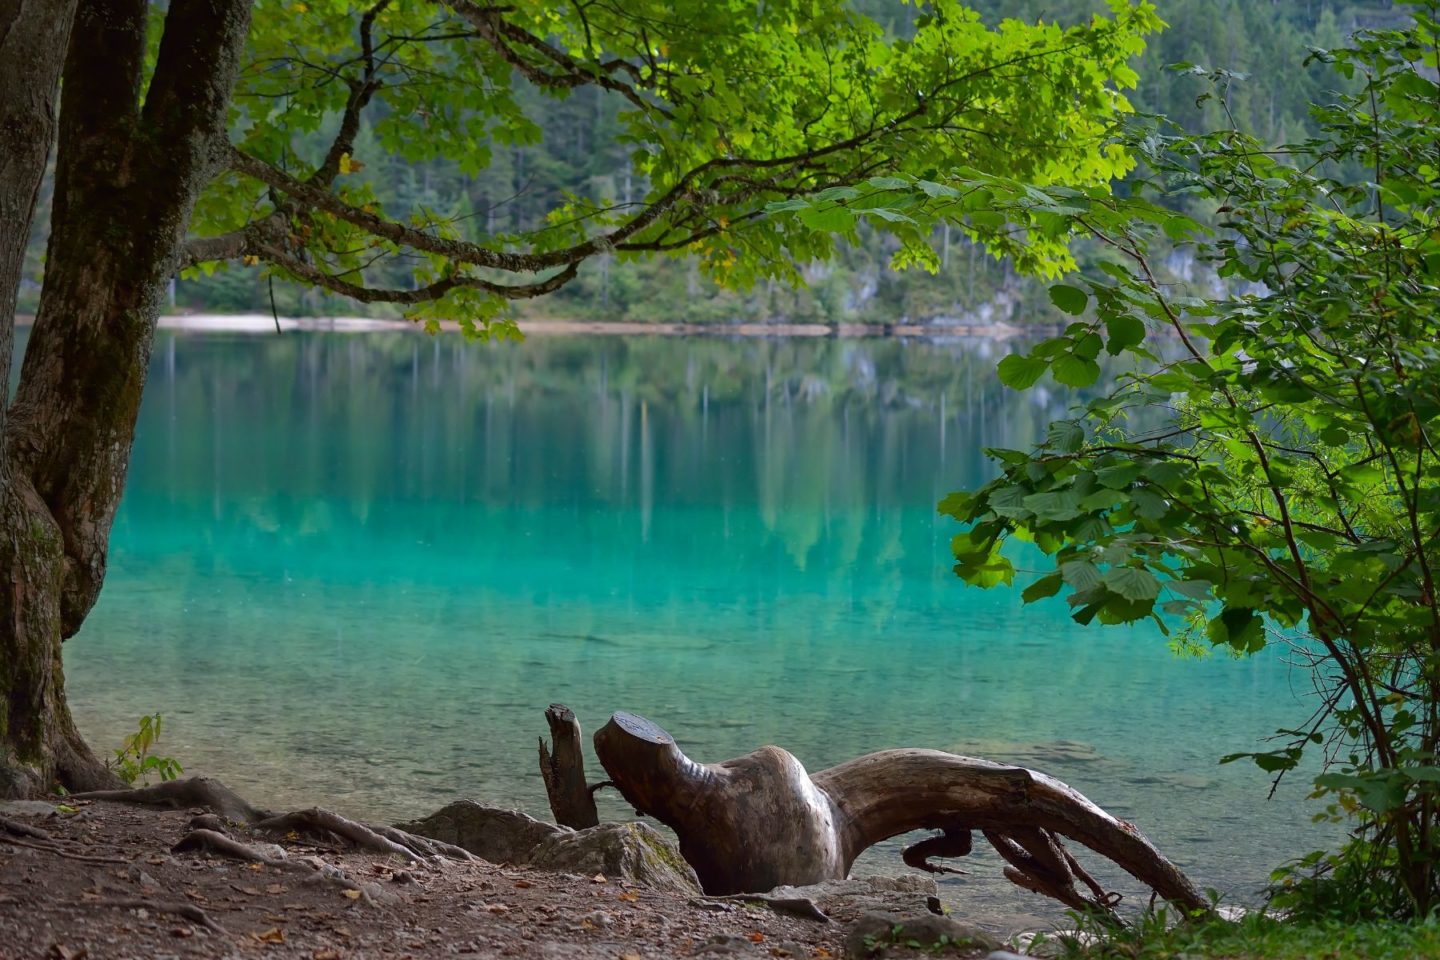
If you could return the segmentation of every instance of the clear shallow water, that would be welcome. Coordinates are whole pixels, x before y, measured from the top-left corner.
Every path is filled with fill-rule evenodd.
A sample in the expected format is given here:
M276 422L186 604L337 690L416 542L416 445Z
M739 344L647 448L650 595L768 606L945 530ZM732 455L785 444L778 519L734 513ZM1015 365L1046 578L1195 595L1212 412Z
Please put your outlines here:
M166 715L164 751L269 805L324 802L357 815L389 819L425 813L461 795L546 813L534 752L546 703L567 702L591 731L616 708L640 712L666 727L694 759L711 762L776 742L815 770L885 746L926 746L1027 763L1058 775L1142 829L1201 883L1244 895L1276 864L1321 840L1296 804L1265 803L1262 774L1214 760L1297 718L1308 682L1276 659L1176 661L1154 627L1085 629L1072 624L1061 601L1023 608L1017 592L968 590L950 573L946 545L955 525L933 511L940 495L987 478L983 446L1027 447L1064 408L1063 397L1004 391L992 373L1003 344L551 338L493 348L404 334L245 336L180 335L158 341L105 592L82 633L66 646L72 705L93 744L113 746L146 710ZM949 890L982 909L1040 909L1037 899L1010 888L979 862Z

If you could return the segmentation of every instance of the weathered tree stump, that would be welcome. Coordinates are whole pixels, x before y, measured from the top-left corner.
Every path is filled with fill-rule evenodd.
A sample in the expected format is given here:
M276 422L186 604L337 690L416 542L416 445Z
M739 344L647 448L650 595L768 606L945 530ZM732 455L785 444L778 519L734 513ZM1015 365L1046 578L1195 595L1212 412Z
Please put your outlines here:
M1060 837L1068 837L1107 857L1169 901L1187 911L1209 912L1210 906L1181 871L1168 861L1133 825L1112 816L1061 781L1032 770L926 749L886 750L810 775L791 753L770 745L745 756L709 765L688 759L666 732L641 716L620 712L594 735L596 752L614 784L636 809L672 827L707 894L762 892L780 885L806 885L846 877L859 854L878 842L921 828L945 831L907 850L906 862L936 871L925 857L968 854L971 830L980 830L1010 865L1004 872L1014 883L1081 909L1110 914L1119 896L1105 892L1066 850Z
M551 704L545 713L553 742L553 750L548 750L543 736L539 741L539 761L550 806L557 824L582 830L599 824L598 814L592 791L586 784L581 743L582 731L573 711L561 704Z

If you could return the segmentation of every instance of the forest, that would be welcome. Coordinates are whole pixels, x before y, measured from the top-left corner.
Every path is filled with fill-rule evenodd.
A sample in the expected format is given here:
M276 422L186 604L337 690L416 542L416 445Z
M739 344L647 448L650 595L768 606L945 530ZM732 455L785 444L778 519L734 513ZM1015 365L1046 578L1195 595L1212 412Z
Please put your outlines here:
M1055 322L1058 317L1040 285L942 225L938 273L888 269L896 245L872 231L831 259L806 266L803 285L767 280L749 289L722 287L692 257L648 258L609 254L585 265L575 282L546 301L522 305L529 315L543 318L670 322L731 323L758 318L791 323L922 322L937 320L974 324ZM1300 65L1312 49L1337 47L1356 28L1392 26L1404 17L1388 0L1168 0L1159 10L1168 27L1152 40L1135 66L1142 79L1131 99L1137 111L1167 116L1194 133L1233 125L1275 144L1313 133L1310 106L1332 96L1338 78L1321 64ZM622 100L607 91L587 87L558 102L527 86L518 95L535 128L528 141L492 145L483 169L467 170L450 159L403 160L381 148L368 124L355 140L356 180L367 185L387 210L423 210L469 239L535 229L564 196L632 201L646 186L634 175L617 116ZM232 264L211 273L189 272L173 287L173 308L190 313L269 313L273 307L281 316L402 315L395 306L361 304L295 283L267 281L264 270ZM1102 0L979 0L969 5L991 24L1010 18L1076 23L1104 8ZM21 311L33 310L40 288L47 185L27 255ZM901 0L856 4L896 37L913 31L914 8ZM1182 61L1235 73L1224 107L1218 98L1199 99L1210 89L1204 77L1165 68ZM328 126L294 138L296 155L319 157L335 131ZM1181 259L1170 266L1181 273L1195 268Z

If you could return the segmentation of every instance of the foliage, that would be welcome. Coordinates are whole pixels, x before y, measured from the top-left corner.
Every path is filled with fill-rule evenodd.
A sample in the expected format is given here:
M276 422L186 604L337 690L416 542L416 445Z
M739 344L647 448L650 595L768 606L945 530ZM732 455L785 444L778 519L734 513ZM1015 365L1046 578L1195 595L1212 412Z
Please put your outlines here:
M1155 127L1136 135L1149 171L1120 199L1092 187L1055 187L968 172L953 182L869 183L867 204L891 195L917 224L957 218L976 236L1003 218L1016 242L1050 257L1058 244L1080 237L1105 253L1082 279L1050 288L1055 307L1076 319L1059 335L1000 362L1001 381L1023 391L1048 376L1069 387L1095 383L1101 354L1135 358L1136 370L1070 420L1055 422L1037 450L989 450L1001 474L980 490L950 495L939 508L968 527L954 538L955 570L966 582L983 587L1012 583L1018 568L1009 540L1031 542L1050 565L1022 594L1027 603L1063 593L1078 624L1150 620L1194 649L1212 645L1247 655L1279 642L1310 663L1318 696L1313 716L1278 734L1274 748L1238 755L1281 777L1316 747L1329 767L1315 782L1332 818L1352 817L1359 832L1340 859L1373 896L1355 909L1422 914L1440 904L1440 877L1433 860L1440 820L1440 610L1435 587L1440 555L1440 458L1434 438L1440 416L1440 157L1435 0L1411 0L1416 20L1409 29L1360 33L1348 49L1315 53L1359 87L1316 112L1322 136L1277 151L1235 129L1194 137ZM1149 253L1158 238L1189 245L1237 288L1234 295L1199 297L1160 281ZM1156 202L1179 195L1209 198L1221 216L1215 231ZM1140 410L1169 414L1162 429L1135 428ZM1336 175L1348 165L1365 165L1369 176L1355 184Z
M845 209L828 208L794 217L767 216L767 204L818 194L835 197L872 175L916 175L965 163L1010 169L1039 182L1105 183L1132 166L1120 147L1105 138L1137 77L1127 64L1161 24L1149 0L1108 0L1109 13L1070 28L1008 20L992 28L959 4L944 1L927 8L909 39L892 39L841 0L812 3L674 2L484 5L465 0L420 4L377 3L367 9L323 0L306 4L259 2L235 102L229 163L197 206L195 224L208 238L190 244L184 262L200 268L236 261L364 302L398 303L429 327L451 318L475 336L515 334L501 318L507 302L555 292L577 277L579 263L595 258L691 257L715 283L740 286L764 279L798 280L798 264L833 255L837 239L855 239L859 221ZM626 168L625 184L559 196L536 221L471 230L481 211L468 201L438 210L426 189L404 191L399 203L385 204L369 170L442 160L473 177L543 134L528 105L568 102L579 91L591 92L596 108L611 112ZM930 255L877 213L866 218L876 228L902 234L906 258Z
M895 243L888 236L862 228L854 244L841 244L830 261L804 271L804 285L768 280L748 289L718 285L693 256L634 259L603 253L582 265L577 277L538 307L517 303L519 315L550 314L624 320L710 322L752 318L828 323L945 317L1052 322L1058 317L1040 285L958 235L937 238L940 270L897 273L886 268ZM426 211L467 242L543 228L546 216L572 196L629 203L645 190L645 180L632 166L619 117L627 101L611 91L580 85L560 100L523 81L509 90L519 112L534 126L525 142L487 142L483 170L464 157L417 159L384 149L376 133L385 117L378 109L363 113L344 181L364 187L383 211ZM1231 85L1227 104L1242 125L1274 144L1307 130L1308 103L1324 99L1336 76L1321 65L1299 66L1308 48L1337 46L1355 27L1400 15L1368 1L1321 0L1275 5L1233 0L1163 0L1158 11L1168 25L1131 64L1142 80L1127 96L1138 110L1166 115L1190 130L1211 129L1223 115L1215 99L1196 104L1206 78L1162 69L1178 60L1214 63L1249 76ZM210 265L177 284L178 308L216 312L270 311L272 300L282 315L403 315L404 304L361 303L237 262ZM1079 24L1104 8L1103 0L967 0L986 25L1009 19ZM893 37L913 37L919 8L902 0L866 0L852 5ZM319 162L339 129L339 114L328 114L315 129L294 128L280 158ZM26 263L29 282L22 294L22 310L33 311L43 259L43 215L48 206L47 186ZM362 272L367 284L394 287L413 285L408 262L381 259Z
M114 754L114 759L109 765L126 784L147 783L152 774L164 781L174 780L183 772L183 768L174 758L154 755L151 751L160 739L162 724L162 715L158 713L141 717L136 732L127 736Z
M1077 929L1088 936L1083 938L1061 935L1055 938L1065 960L1171 960L1175 958L1246 958L1250 960L1305 960L1317 957L1336 957L1348 960L1408 960L1440 954L1440 924L1433 919L1417 923L1320 921L1298 922L1263 912L1250 913L1235 922L1217 918L1200 922L1174 923L1174 917L1161 907L1130 928L1101 924L1091 918L1076 916Z

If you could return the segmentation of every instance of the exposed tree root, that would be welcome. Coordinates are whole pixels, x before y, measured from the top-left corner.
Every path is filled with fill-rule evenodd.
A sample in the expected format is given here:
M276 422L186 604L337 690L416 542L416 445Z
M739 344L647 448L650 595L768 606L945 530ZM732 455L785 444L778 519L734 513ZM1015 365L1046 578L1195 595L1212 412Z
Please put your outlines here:
M390 826L362 824L326 810L316 808L277 815L254 807L219 781L210 778L198 777L172 781L135 789L98 791L75 795L75 799L115 801L172 808L201 807L211 809L215 814L193 818L190 826L198 828L180 842L194 844L194 849L235 857L238 849L250 849L224 835L225 825L218 817L265 832L300 832L339 840L364 850L403 857L412 862L441 857L472 862L476 857L458 846L413 835Z
M270 857L251 847L214 830L201 828L193 830L172 847L172 852L181 853L200 853L248 862L257 862L272 866L278 866L285 862Z
M306 882L321 882L332 883L344 889L363 891L363 887L350 878L343 870L315 857L307 857L294 860L270 857L259 850L214 830L199 828L191 831L171 849L176 853L193 853L236 860L248 863L260 863L272 868L302 874Z
M191 904L180 902L164 902L141 899L109 899L89 902L85 905L87 909L91 907L107 907L119 909L143 909L180 916L197 924L216 934L227 934L225 928L212 919L201 909Z
M53 844L31 842L13 837L0 835L0 843L46 852L63 858L81 862L100 864L127 864L131 861L121 858L93 856L73 853Z
M447 858L464 861L476 861L480 859L471 852L453 844L412 834L394 827L381 825L371 825L370 829L381 836L405 847L422 857Z
M364 825L319 808L311 808L261 820L251 825L258 830L283 833L293 831L336 836L363 850L401 856L412 862L419 862L423 856L406 846L382 835Z
M52 839L51 835L46 831L0 815L0 830L15 836L28 837L43 840L48 840Z
M902 859L908 866L928 872L940 874L950 873L964 875L966 871L932 863L930 857L950 858L968 855L973 851L973 840L971 831L963 826L951 825L940 836L934 836L906 847L902 851Z
M192 777L138 788L96 791L75 794L74 799L95 800L106 800L178 809L188 807L204 807L227 819L244 823L251 823L271 817L271 813L254 807L219 781L209 777Z
M810 776L794 756L776 747L764 747L746 756L704 766L688 759L664 730L635 714L618 713L594 736L596 752L610 777L633 807L675 829L682 851L710 895L767 891L781 885L804 886L828 879L843 879L860 853L878 842L918 829L942 829L944 834L913 845L903 856L908 864L936 872L928 857L965 855L971 848L970 831L979 829L1009 864L1004 874L1017 884L1078 909L1113 918L1118 896L1101 888L1062 844L1065 836L1110 859L1183 911L1209 914L1211 908L1192 883L1131 824L1115 818L1063 782L1039 772L931 750L907 749L881 751Z

